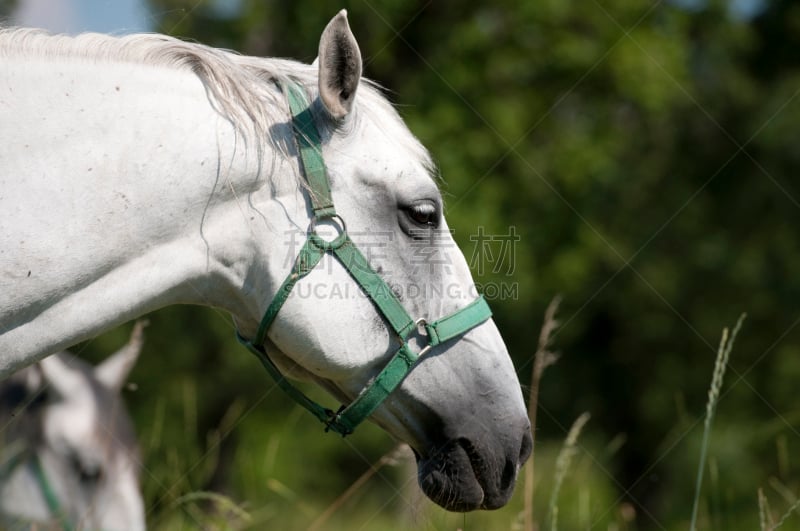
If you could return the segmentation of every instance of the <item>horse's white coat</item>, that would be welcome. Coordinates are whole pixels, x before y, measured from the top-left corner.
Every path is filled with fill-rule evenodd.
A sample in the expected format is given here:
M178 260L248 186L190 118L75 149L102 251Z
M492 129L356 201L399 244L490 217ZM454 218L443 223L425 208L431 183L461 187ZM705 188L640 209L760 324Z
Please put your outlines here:
M0 321L0 375L148 312L175 303L201 304L229 311L242 335L252 336L270 300L289 270L311 216L300 179L286 103L277 85L294 78L316 99L317 69L293 62L242 57L161 37L52 39L11 33L0 37ZM387 281L404 289L416 284L426 290L405 293L402 302L411 316L434 320L462 308L476 295L469 269L443 222L431 246L448 264L435 267L420 261L419 241L409 237L406 206L427 200L441 212L441 196L430 175L430 157L376 89L356 78L357 93L329 86L312 107L322 134L335 204L356 243L372 246L371 263ZM503 476L502 499L531 446L527 417L516 375L496 326L490 320L457 340L434 349L371 418L395 436L410 443L424 460L440 455L445 441L473 441L459 452L464 463L490 463L494 476ZM342 267L326 258L297 288L325 286L325 296L290 297L269 332L268 351L277 364L294 377L311 378L345 401L356 395L398 347L376 311ZM323 34L320 50L360 63L360 56L342 12ZM346 62L334 57L319 62L319 76L334 83L342 77L328 70ZM443 489L439 503L462 508L459 488ZM333 120L330 98L343 93L352 101L341 103ZM463 507L483 505L485 485ZM460 433L456 428L466 423L475 434ZM445 296L426 296L432 289Z
M6 57L0 80L0 168L0 228L3 299L0 370L7 371L159 307L176 302L223 304L233 273L208 252L225 236L214 230L231 214L240 222L241 216L225 180L231 172L224 165L242 165L243 155L233 158L233 129L210 106L200 80L183 72L124 63L103 65L103 75L98 78L97 65L85 60L52 60ZM215 282L217 276L227 277L228 282ZM220 208L221 203L237 211Z

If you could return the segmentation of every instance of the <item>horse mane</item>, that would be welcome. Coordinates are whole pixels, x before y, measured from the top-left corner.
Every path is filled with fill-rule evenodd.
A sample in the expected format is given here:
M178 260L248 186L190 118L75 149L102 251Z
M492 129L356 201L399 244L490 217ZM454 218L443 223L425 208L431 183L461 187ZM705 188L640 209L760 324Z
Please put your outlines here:
M247 143L262 146L264 141L272 142L279 152L286 152L270 138L269 128L272 123L285 120L289 112L284 90L291 81L305 87L312 101L317 95L317 66L284 59L248 57L234 52L159 34L149 33L117 36L95 33L84 33L77 36L52 35L42 30L25 28L0 28L0 58L18 55L30 57L61 58L98 62L126 62L177 69L192 72L201 80L213 105L220 114L231 122ZM362 81L356 101L357 119L373 121L395 142L432 172L433 166L429 153L408 130L394 107L384 96L380 86L369 80Z

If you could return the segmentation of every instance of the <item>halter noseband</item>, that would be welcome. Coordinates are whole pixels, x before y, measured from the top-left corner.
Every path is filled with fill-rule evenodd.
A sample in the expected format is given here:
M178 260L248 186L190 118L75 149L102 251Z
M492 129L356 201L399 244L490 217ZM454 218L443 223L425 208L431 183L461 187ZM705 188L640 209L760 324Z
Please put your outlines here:
M309 194L314 214L307 232L307 239L297 256L294 265L265 312L255 336L248 341L237 332L237 339L256 355L276 383L293 399L317 417L330 430L345 436L353 432L356 426L368 417L399 384L413 367L418 359L433 347L468 331L492 317L491 310L482 296L456 312L431 323L423 319L412 319L386 282L376 273L348 235L343 219L337 215L332 200L327 172L321 152L321 143L305 93L298 85L291 84L286 88L292 116L294 133L302 162L301 167L310 189ZM384 368L358 395L351 403L335 412L316 403L287 381L278 368L268 356L263 346L269 328L298 280L311 272L327 252L337 258L370 299L395 333L401 345ZM318 220L332 220L337 222L341 230L335 239L328 241L317 235L315 228ZM409 347L407 340L413 330L424 331L428 341L426 346L416 353Z

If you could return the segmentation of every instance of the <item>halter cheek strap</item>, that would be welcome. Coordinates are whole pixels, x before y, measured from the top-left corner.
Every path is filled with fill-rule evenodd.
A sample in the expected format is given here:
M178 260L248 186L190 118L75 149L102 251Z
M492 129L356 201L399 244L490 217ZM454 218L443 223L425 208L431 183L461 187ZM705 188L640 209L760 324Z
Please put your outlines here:
M58 519L62 529L65 531L73 531L73 527L62 510L57 496L46 476L43 466L38 455L34 455L31 461L31 465L41 491L51 515Z
M357 425L367 418L400 383L419 359L433 347L462 334L491 318L491 310L482 295L457 312L430 323L423 319L413 320L388 285L371 267L349 236L343 219L337 215L332 200L327 172L321 152L321 142L305 94L301 88L293 84L287 88L295 135L314 213L308 231L306 241L296 257L294 265L265 312L255 336L249 340L236 333L238 340L257 356L269 374L286 393L326 425L326 431L331 430L344 436L352 433ZM313 270L327 252L332 254L349 273L376 307L398 339L400 346L390 360L373 380L369 382L350 404L334 412L314 402L288 381L268 356L263 346L269 328L297 282ZM316 222L323 219L338 223L340 231L335 240L327 241L315 233ZM413 330L423 331L429 341L419 352L414 352L406 342Z
M16 453L8 460L0 465L0 480L7 481L11 476L18 466L22 465L27 461L35 478L43 498L50 514L58 523L63 531L73 531L74 527L68 518L66 513L62 508L54 489L49 481L45 472L39 456L35 451L27 450Z

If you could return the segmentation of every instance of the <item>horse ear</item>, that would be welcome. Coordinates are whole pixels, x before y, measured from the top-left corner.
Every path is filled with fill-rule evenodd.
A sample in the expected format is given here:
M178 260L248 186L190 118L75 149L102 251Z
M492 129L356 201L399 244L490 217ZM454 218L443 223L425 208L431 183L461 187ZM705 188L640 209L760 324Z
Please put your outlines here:
M94 370L95 377L105 387L113 391L118 392L125 383L130 372L138 359L141 352L144 340L143 328L149 323L146 321L136 321L128 343L97 366Z
M71 367L68 359L69 353L58 353L45 358L39 362L39 368L45 383L59 395L66 400L80 395L82 389L85 389L85 378L79 369Z
M351 112L362 71L362 60L358 45L350 29L347 18L347 12L343 9L330 21L323 32L320 40L318 61L319 73L319 93L322 101L331 116L336 119L342 119Z

